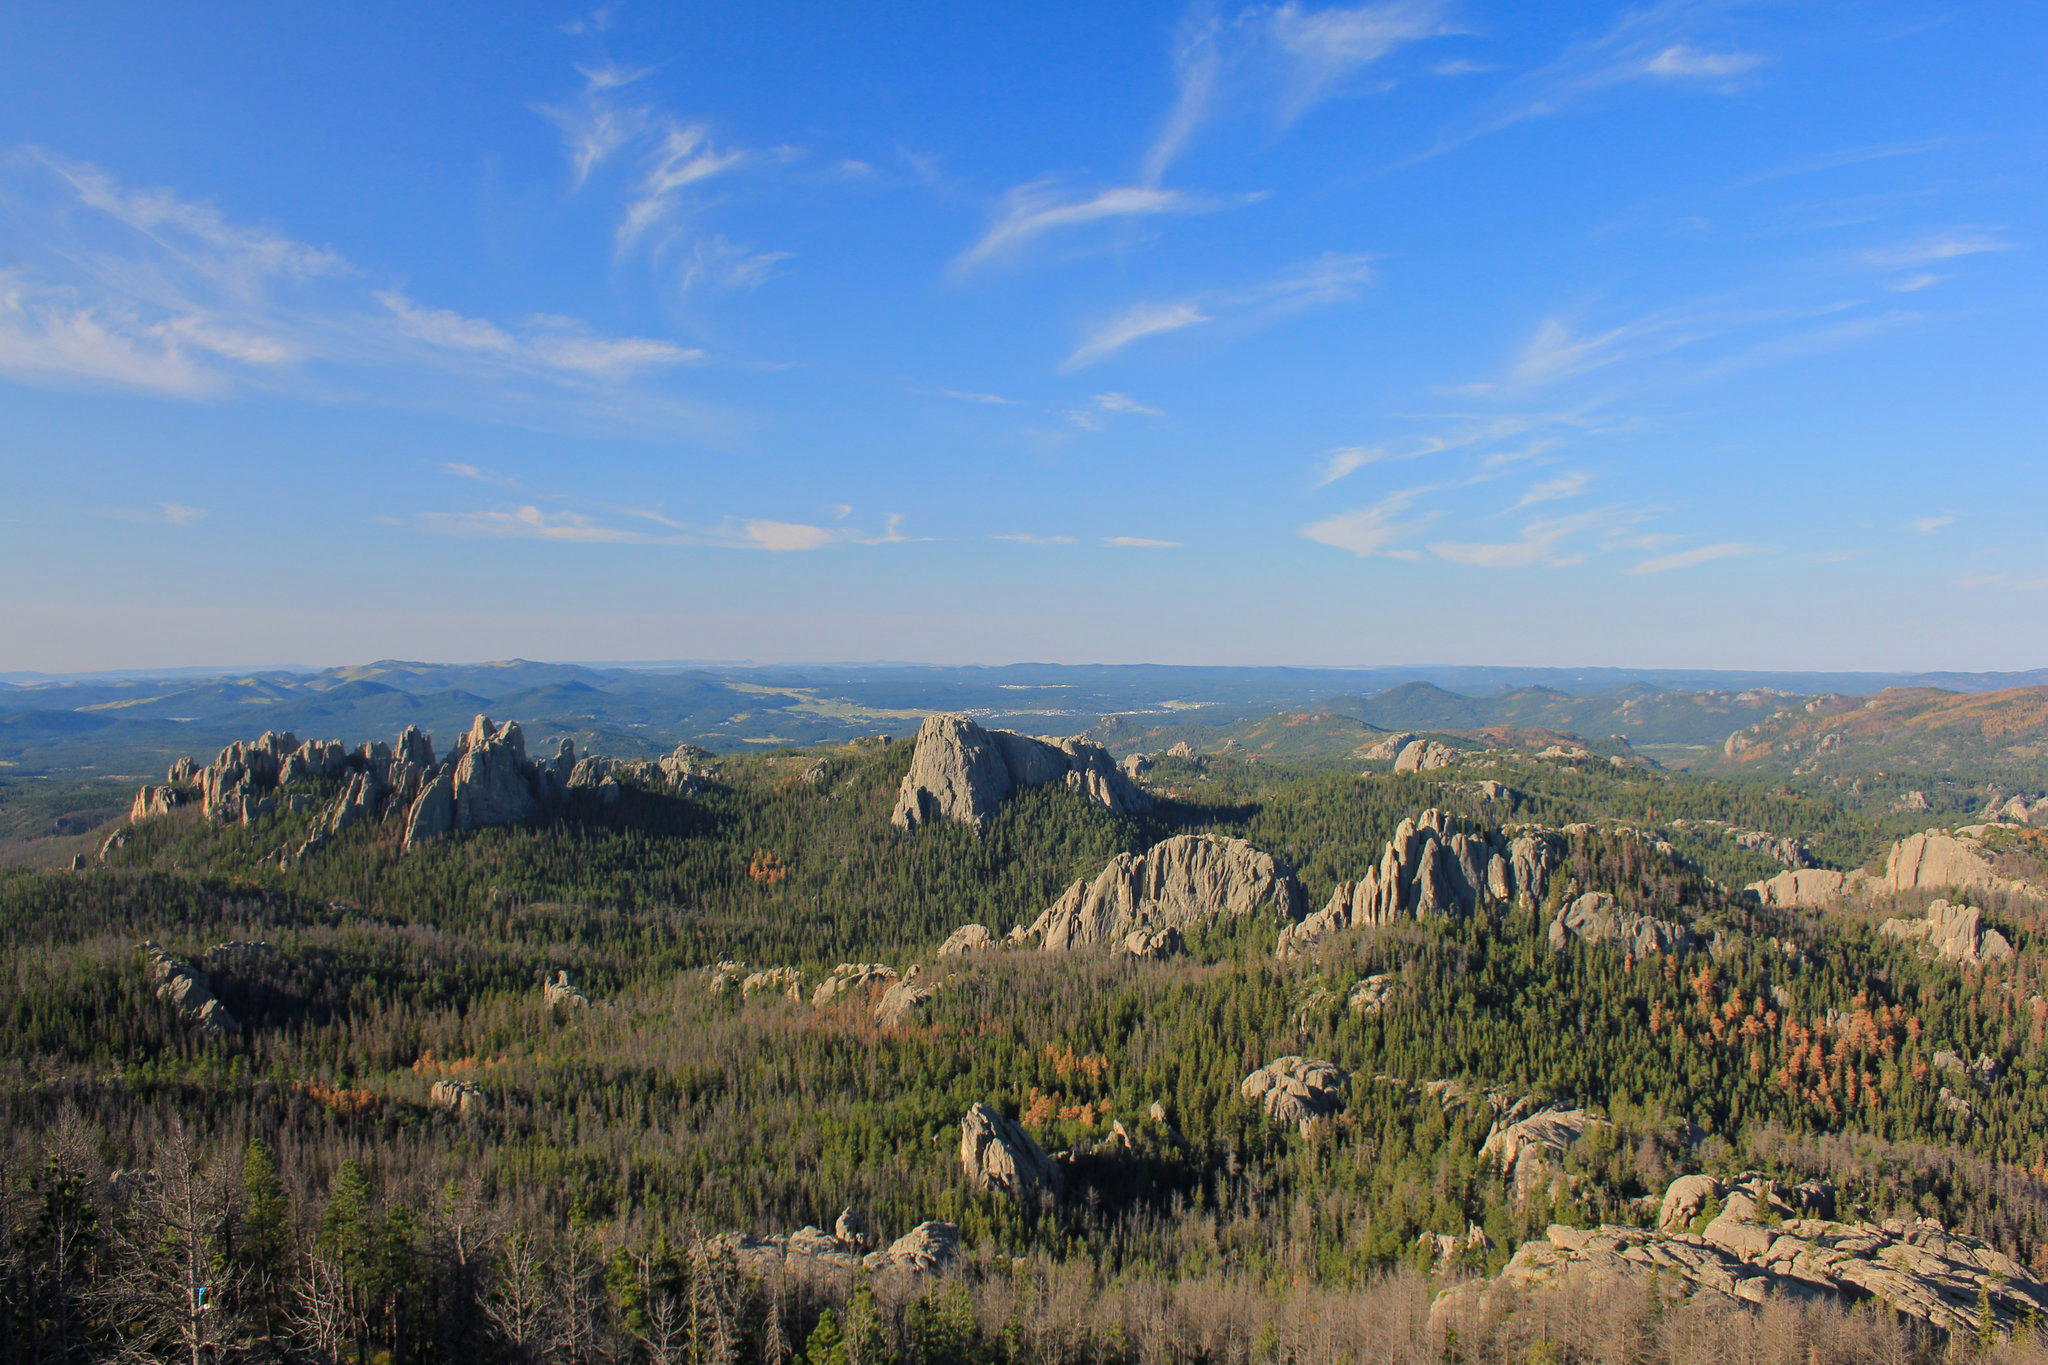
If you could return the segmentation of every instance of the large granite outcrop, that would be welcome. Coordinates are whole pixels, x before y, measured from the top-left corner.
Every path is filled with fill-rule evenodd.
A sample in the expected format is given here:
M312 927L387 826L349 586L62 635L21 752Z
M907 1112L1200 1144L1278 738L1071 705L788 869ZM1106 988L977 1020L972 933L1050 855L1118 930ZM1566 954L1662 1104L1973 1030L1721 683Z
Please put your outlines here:
M1064 1174L1050 1156L1015 1122L985 1103L976 1103L961 1120L960 1164L971 1186L978 1190L1005 1192L1019 1198L1058 1195L1064 1186Z
M1546 1188L1557 1188L1563 1176L1561 1162L1564 1154L1591 1132L1612 1127L1606 1119L1581 1108L1554 1107L1517 1117L1512 1109L1497 1120L1481 1148L1480 1160L1495 1166L1510 1178L1512 1198L1518 1203L1528 1200Z
M1981 911L1975 907L1936 900L1927 906L1923 915L1909 918L1888 918L1879 927L1879 932L1888 937L1918 942L1941 959L1973 967L2011 960L2015 953L2009 941L2000 931L1983 926Z
M1785 1192L1760 1177L1741 1178L1731 1187L1701 1176L1686 1176L1667 1189L1658 1230L1612 1225L1583 1230L1553 1224L1542 1239L1524 1243L1497 1278L1467 1281L1440 1294L1430 1314L1439 1331L1510 1310L1521 1297L1568 1285L1594 1293L1627 1285L1654 1288L1678 1298L1708 1298L1732 1308L1755 1308L1775 1300L1871 1302L1946 1333L1975 1334L1988 1312L1991 1327L2007 1331L2048 1314L2048 1288L2020 1263L1977 1238L1949 1232L1931 1220L1892 1219L1874 1223L1845 1223L1811 1213L1832 1202L1832 1192L1814 1184ZM1712 1208L1721 1199L1720 1211L1697 1232L1683 1230Z
M1884 893L1981 891L2048 900L2048 888L2001 870L1992 841L1997 826L1971 825L1950 830L1935 829L1904 837L1887 851L1883 873L1876 875L1857 869L1844 872L1822 869L1792 870L1749 886L1767 905L1791 908L1823 908L1847 899Z
M1241 1094L1274 1121L1309 1126L1315 1119L1337 1113L1343 1106L1350 1081L1349 1074L1334 1064L1324 1060L1292 1055L1281 1057L1249 1074L1241 1084Z
M235 1032L239 1024L213 993L210 979L206 973L172 956L156 941L146 941L138 946L145 956L158 998L171 1005L203 1035L213 1037Z
M881 1249L870 1249L878 1239L865 1219L844 1212L832 1231L809 1225L785 1236L727 1233L707 1240L704 1249L715 1255L730 1257L734 1263L755 1274L781 1273L805 1269L840 1276L863 1270L877 1274L895 1272L915 1276L939 1275L956 1267L965 1255L958 1226L944 1221L926 1221Z
M1553 949L1563 952L1574 944L1612 943L1639 960L1654 954L1678 956L1698 949L1702 941L1689 926L1621 909L1613 896L1604 892L1589 892L1564 905L1548 927L1548 939Z
M481 714L444 759L437 761L431 741L416 728L408 728L394 745L379 741L349 748L334 740L300 741L289 732L268 732L256 740L229 744L214 762L203 766L186 757L171 765L165 783L142 787L131 808L130 821L150 820L195 804L206 818L228 823L246 823L324 799L314 832L293 856L302 856L350 828L391 821L405 849L446 833L521 822L563 805L579 786L575 775L589 772L592 785L609 778L578 762L572 743L564 738L552 758L530 759L517 723L495 724ZM319 794L320 784L340 790L330 797Z
M1007 731L986 729L963 715L934 715L924 720L917 735L910 768L901 785L891 820L904 829L943 820L985 827L1012 792L1058 781L1090 800L1120 814L1137 814L1150 807L1150 798L1117 765L1106 749L1075 739L1048 741Z
M1541 904L1559 870L1569 864L1574 848L1597 835L1635 841L1651 856L1674 860L1677 851L1667 842L1633 828L1575 824L1556 829L1528 824L1491 830L1434 808L1402 821L1386 844L1379 861L1356 880L1339 884L1324 907L1282 933L1277 951L1283 956L1309 951L1346 931L1504 908L1518 903ZM1640 917L1611 911L1611 903L1588 903L1552 933L1594 941L1619 936L1630 940L1678 929L1659 920L1639 926Z
M1283 955L1310 949L1322 941L1350 929L1382 926L1405 920L1469 914L1484 905L1505 905L1519 897L1540 900L1566 849L1563 839L1551 831L1524 831L1511 836L1499 831L1484 831L1432 807L1413 819L1404 819L1385 846L1380 862L1355 881L1339 884L1327 905L1282 934L1279 950Z
M1218 920L1260 916L1288 925L1300 918L1306 906L1306 892L1289 869L1244 840L1209 834L1173 836L1141 854L1119 854L1095 878L1077 880L1029 926L1013 931L1011 941L1055 951L1115 945L1136 931L1191 930Z

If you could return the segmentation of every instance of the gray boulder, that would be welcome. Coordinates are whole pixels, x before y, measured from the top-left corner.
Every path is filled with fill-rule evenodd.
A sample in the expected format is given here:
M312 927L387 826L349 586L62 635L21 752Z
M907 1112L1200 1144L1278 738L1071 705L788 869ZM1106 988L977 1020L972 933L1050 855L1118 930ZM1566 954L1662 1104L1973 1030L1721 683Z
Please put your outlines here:
M971 1186L977 1190L1005 1192L1020 1198L1059 1194L1064 1185L1064 1174L1042 1148L1016 1123L988 1105L978 1102L961 1120L960 1164Z
M1292 1055L1282 1057L1250 1073L1241 1084L1242 1097L1260 1107L1272 1120L1306 1126L1315 1119L1338 1112L1343 1106L1350 1079L1347 1072L1327 1061Z

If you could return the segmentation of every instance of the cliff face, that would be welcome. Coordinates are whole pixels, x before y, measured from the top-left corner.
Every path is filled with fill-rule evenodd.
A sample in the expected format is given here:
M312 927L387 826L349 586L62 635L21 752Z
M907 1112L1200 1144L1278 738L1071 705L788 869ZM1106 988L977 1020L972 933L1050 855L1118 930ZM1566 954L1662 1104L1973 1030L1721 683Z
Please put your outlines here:
M131 822L152 819L195 804L206 819L245 824L323 798L306 789L316 784L341 784L301 854L354 825L389 820L400 822L404 847L450 832L521 822L564 803L578 767L573 745L565 739L552 759L530 759L517 723L496 724L481 714L445 758L437 760L431 740L415 728L407 728L394 745L376 741L351 749L334 740L301 742L290 732L268 732L256 740L231 744L212 763L202 766L188 758L171 765L165 784L141 788L131 808Z
M908 829L942 819L984 828L1007 798L1017 790L1056 781L1119 814L1136 814L1150 807L1150 798L1119 768L1105 749L1076 739L1046 741L1007 731L987 730L965 716L934 715L920 726L910 770L901 786L891 818L895 825Z
M1093 879L1076 880L1030 927L1013 932L1012 940L1053 950L1113 945L1137 931L1187 930L1213 920L1266 914L1278 923L1293 924L1306 909L1306 893L1292 871L1244 840L1205 834L1175 836L1140 854L1119 854Z

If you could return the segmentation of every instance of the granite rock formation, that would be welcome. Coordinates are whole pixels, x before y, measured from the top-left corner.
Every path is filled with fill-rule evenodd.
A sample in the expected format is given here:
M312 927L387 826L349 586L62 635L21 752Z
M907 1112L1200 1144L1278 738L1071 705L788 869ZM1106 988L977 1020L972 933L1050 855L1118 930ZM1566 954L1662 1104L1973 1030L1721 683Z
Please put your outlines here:
M1072 739L1048 741L1007 731L985 729L964 715L934 715L925 719L917 735L910 768L901 785L891 820L898 827L911 828L941 820L985 827L1005 800L1017 790L1057 782L1118 814L1137 814L1149 808L1150 800L1099 746Z
M1886 919L1879 927L1880 934L1897 939L1920 942L1926 949L1942 959L1969 966L1981 966L1989 963L2010 961L2014 955L2013 947L2001 932L1983 926L1981 911L1974 907L1935 899L1920 917Z
M185 757L170 766L165 783L142 787L130 810L130 822L154 819L195 804L204 817L226 823L248 823L317 799L327 801L313 836L293 856L302 856L347 829L389 820L398 826L403 848L452 832L521 822L565 803L579 767L572 743L564 739L552 759L530 759L517 723L494 724L481 714L444 759L437 762L431 741L415 728L408 728L394 745L376 741L350 749L333 740L300 741L290 732L267 732L256 740L232 743L209 765ZM321 785L340 790L330 797L318 793Z
M1585 1230L1552 1224L1543 1239L1524 1243L1497 1278L1467 1281L1440 1294L1430 1316L1440 1329L1453 1329L1469 1314L1492 1315L1510 1308L1517 1297L1569 1284L1594 1292L1621 1284L1655 1287L1678 1298L1707 1297L1733 1308L1754 1308L1776 1300L1828 1300L1848 1304L1871 1301L1945 1333L1973 1334L1985 1313L2000 1331L2048 1315L2048 1288L2025 1267L1976 1238L1948 1232L1930 1219L1843 1223L1812 1211L1832 1204L1832 1192L1817 1183L1784 1192L1760 1177L1739 1178L1732 1187L1702 1176L1685 1176L1667 1188L1657 1230L1611 1225ZM1699 1232L1684 1231L1719 1198L1726 1202Z
M1250 1073L1241 1084L1242 1097L1260 1107L1273 1121L1306 1126L1317 1118L1337 1113L1343 1106L1350 1079L1347 1073L1329 1061L1292 1055L1282 1057Z
M1553 950L1564 951L1574 944L1614 943L1637 960L1655 954L1678 956L1699 948L1701 941L1689 926L1621 909L1613 896L1603 892L1588 892L1562 907L1549 926L1548 937Z
M1493 1127L1480 1150L1481 1161L1497 1166L1510 1180L1512 1196L1517 1203L1525 1201L1547 1187L1555 1188L1563 1174L1560 1163L1564 1154L1590 1132L1611 1127L1607 1120L1580 1108L1552 1107L1521 1117L1503 1116Z
M1188 930L1222 919L1264 916L1284 925L1299 920L1305 908L1305 891L1290 870L1244 840L1209 834L1173 836L1141 854L1119 854L1093 879L1077 880L1029 926L1012 932L1011 940L1053 951L1114 945L1136 931Z
M207 1036L220 1036L237 1030L239 1024L215 996L207 973L173 957L155 941L147 941L138 946L146 958L157 997L173 1006L183 1018Z
M1064 1174L1052 1159L1018 1124L983 1102L975 1104L961 1120L960 1164L971 1186L978 1190L1006 1192L1019 1198L1057 1195L1064 1187Z

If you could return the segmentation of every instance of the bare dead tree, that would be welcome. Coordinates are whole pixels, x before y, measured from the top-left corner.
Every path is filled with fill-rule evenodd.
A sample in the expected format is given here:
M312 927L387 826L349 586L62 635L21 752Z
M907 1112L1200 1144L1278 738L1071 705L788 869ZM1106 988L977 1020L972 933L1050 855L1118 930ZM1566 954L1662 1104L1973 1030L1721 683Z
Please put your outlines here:
M220 1358L246 1334L249 1323L242 1292L244 1276L226 1255L226 1236L237 1209L240 1189L232 1163L204 1156L182 1124L176 1124L158 1151L154 1178L137 1184L115 1226L110 1271L95 1285L93 1295L113 1327L124 1352L135 1359L158 1361L170 1353L192 1365L206 1365Z

